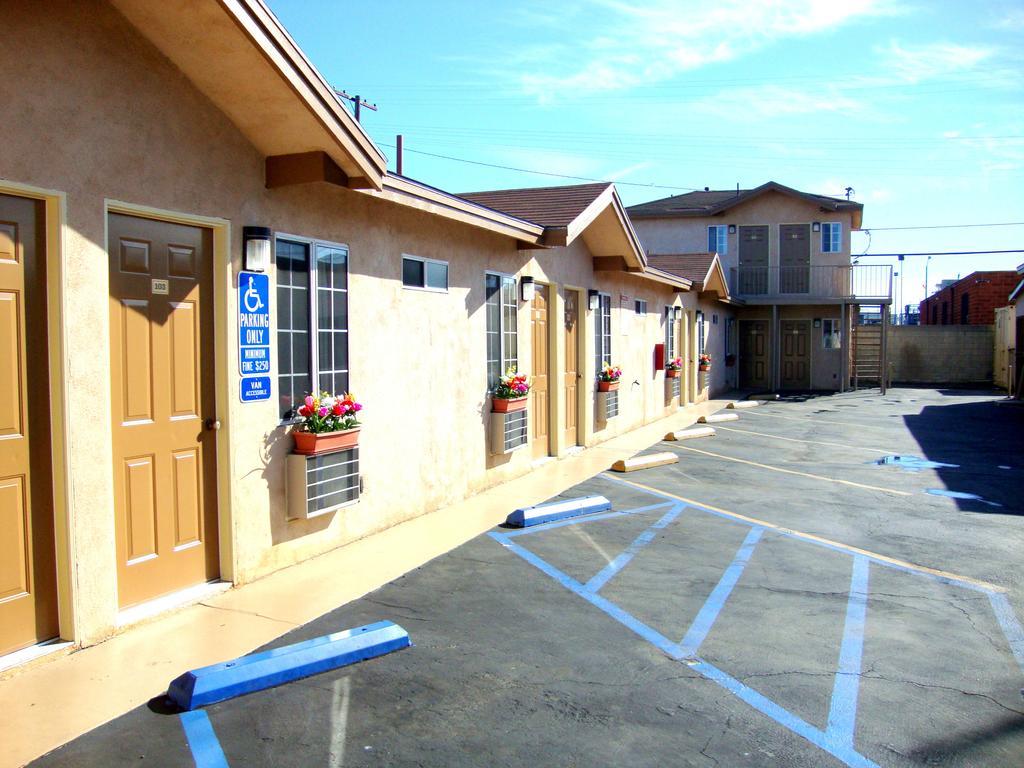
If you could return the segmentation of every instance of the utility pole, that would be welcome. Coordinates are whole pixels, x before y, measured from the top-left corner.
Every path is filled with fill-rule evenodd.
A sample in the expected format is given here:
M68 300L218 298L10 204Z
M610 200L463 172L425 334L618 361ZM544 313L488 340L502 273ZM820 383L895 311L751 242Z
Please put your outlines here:
M902 303L905 299L903 284L903 280L905 269L904 261L906 256L900 254L898 257L900 284L899 282L899 291L901 304L899 308L900 324L906 324L906 308Z
M334 90L335 94L353 104L355 120L360 123L361 113L361 106L374 111L378 111L377 105L364 100L357 94L352 96L343 90L335 88Z

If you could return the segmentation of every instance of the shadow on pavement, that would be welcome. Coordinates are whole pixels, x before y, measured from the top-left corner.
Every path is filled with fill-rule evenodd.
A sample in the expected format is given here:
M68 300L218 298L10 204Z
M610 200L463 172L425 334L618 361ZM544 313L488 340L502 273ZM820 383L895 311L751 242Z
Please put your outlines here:
M993 401L972 401L939 405L928 405L917 415L903 416L906 425L928 460L957 465L935 469L943 486L935 490L967 495L955 498L959 509L978 513L1023 515L1024 509L1024 409L1002 406ZM989 393L943 390L945 396L975 396Z

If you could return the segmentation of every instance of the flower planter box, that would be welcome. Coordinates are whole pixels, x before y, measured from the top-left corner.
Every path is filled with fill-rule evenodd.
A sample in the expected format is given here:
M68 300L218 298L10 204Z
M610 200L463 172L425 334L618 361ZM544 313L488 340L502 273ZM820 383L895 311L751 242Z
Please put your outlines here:
M665 374L667 378L679 378L681 374L681 370L677 369L666 369Z
M706 372L710 372L712 366L708 365L700 365L699 368L699 372L706 373Z
M620 382L618 381L598 381L598 392L610 392L618 390Z
M300 455L315 455L353 448L357 445L361 428L357 427L351 429L324 433L315 433L303 431L292 431L295 444L293 452Z
M528 396L517 398L492 398L492 413L504 413L515 412L523 410L527 407Z

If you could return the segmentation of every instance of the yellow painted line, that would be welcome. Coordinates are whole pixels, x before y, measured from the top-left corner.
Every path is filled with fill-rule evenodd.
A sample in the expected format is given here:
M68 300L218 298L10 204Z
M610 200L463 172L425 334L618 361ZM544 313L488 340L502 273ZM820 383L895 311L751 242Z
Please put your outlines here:
M742 434L750 434L773 439L806 444L834 447L845 449L860 450L876 454L881 453L886 455L892 452L887 449L880 449L837 443L821 441L804 440L743 429L730 428L719 425L717 428Z
M815 414L811 413L804 416L789 416L768 412L753 410L749 410L744 414L784 419L794 421L805 422L812 419L816 423L830 424L847 427L854 427L863 426L866 422L844 422L832 421L818 418Z
M679 450L686 450L725 460L749 465L777 472L800 476L863 489L878 491L901 496L911 496L909 492L859 483L851 481L832 478L805 472L797 471L728 456L681 445L673 445L672 447Z
M805 540L816 542L839 548L852 553L868 556L873 559L916 571L968 583L1002 593L1007 593L1007 588L981 580L917 564L891 557L809 533L803 532L760 519L734 512L702 502L661 490L621 477L613 477L615 481L662 496L678 500L688 504L707 509L740 521L759 526Z

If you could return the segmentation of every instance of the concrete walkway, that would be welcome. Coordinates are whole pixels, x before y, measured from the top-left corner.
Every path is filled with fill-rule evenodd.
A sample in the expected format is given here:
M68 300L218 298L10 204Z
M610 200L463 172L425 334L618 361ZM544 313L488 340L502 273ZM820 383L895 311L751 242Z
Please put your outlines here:
M4 715L4 748L0 764L20 766L165 692L168 682L182 672L248 653L293 629L366 594L466 542L499 524L513 508L547 500L659 441L666 432L681 429L726 406L730 399L716 399L685 408L673 415L617 437L562 460L549 462L526 476L501 485L456 504L406 522L385 531L131 629L101 644L11 671L0 683L0 710Z

